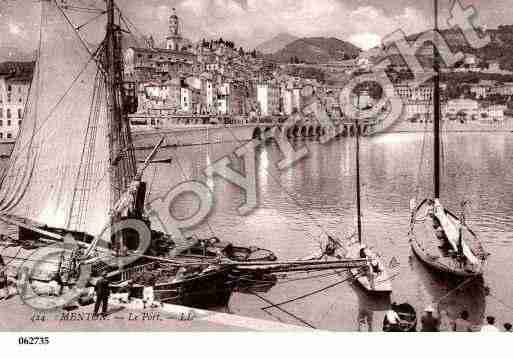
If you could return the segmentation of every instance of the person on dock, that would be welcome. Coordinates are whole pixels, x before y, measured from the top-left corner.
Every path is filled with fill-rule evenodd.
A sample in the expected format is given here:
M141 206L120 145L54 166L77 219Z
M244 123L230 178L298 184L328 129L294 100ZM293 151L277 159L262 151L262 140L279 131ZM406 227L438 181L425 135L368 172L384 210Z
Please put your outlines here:
M9 295L8 281L5 263L3 260L2 256L0 254L0 300L8 299Z
M487 324L486 324L482 326L480 331L483 332L499 332L499 330L495 325L495 317L491 316L487 316L486 319Z
M453 331L458 332L471 332L472 330L472 324L468 321L469 315L468 311L464 310L460 313L460 317L456 319L453 323Z
M106 277L106 271L103 271L100 278L98 280L95 285L95 290L97 299L95 303L94 314L97 315L101 304L102 306L102 315L106 315L108 308L108 301L110 294L109 280Z
M440 321L439 330L441 332L446 332L451 331L453 327L453 323L454 323L449 314L446 310L441 310L440 313L439 317Z
M439 331L440 323L440 319L437 317L433 315L434 310L433 306L428 306L425 310L425 314L422 316L421 321L422 328L421 331L424 332L437 332Z
M512 324L508 322L504 323L503 328L504 326L504 332L512 332Z

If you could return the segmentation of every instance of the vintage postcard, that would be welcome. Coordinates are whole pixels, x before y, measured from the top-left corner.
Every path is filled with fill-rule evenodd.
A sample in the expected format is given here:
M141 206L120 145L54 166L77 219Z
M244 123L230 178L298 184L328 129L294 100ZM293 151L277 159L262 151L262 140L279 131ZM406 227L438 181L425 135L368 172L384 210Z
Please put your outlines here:
M19 333L19 345L47 344L52 332L143 332L323 331L346 332L511 332L513 320L513 286L509 272L513 267L513 10L508 0L296 0L0 0L0 331ZM22 334L30 331L46 334L35 337Z

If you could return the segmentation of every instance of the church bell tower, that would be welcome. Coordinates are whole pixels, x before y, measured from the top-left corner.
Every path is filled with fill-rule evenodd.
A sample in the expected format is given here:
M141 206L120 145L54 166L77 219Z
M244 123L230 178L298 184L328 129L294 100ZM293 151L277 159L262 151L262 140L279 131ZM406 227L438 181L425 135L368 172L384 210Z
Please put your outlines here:
M167 49L176 51L180 50L179 47L182 41L179 29L180 21L176 13L176 8L172 8L172 13L169 19L169 34L167 38L166 37L167 43Z

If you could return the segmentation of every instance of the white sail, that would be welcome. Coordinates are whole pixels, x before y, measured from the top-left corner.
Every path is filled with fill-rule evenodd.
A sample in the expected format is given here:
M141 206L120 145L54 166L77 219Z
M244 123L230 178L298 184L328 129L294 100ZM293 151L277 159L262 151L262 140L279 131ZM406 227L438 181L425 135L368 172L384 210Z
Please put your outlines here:
M9 166L2 180L0 188L0 213L27 219L46 226L84 232L94 235L100 233L105 225L109 223L110 191L108 130L109 126L105 80L96 63L54 0L45 0L41 2L42 12L42 22L40 47L26 110L17 141L12 154Z

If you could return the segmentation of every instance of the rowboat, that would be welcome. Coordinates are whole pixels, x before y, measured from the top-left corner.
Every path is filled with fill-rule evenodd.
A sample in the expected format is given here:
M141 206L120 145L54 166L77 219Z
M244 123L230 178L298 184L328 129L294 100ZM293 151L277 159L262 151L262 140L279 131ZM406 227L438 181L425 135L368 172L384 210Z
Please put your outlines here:
M195 244L180 254L181 257L189 257L224 258L238 262L254 262L267 261L271 262L277 260L276 254L269 250L253 246L247 247L234 245L232 242L222 241L216 236L205 239L200 239L194 238Z
M398 326L391 325L388 320L386 315L383 321L383 331L386 332L396 331L403 332L415 332L417 324L417 315L415 310L409 303L403 303L398 305L392 304L392 308L396 313L399 317L400 321Z

